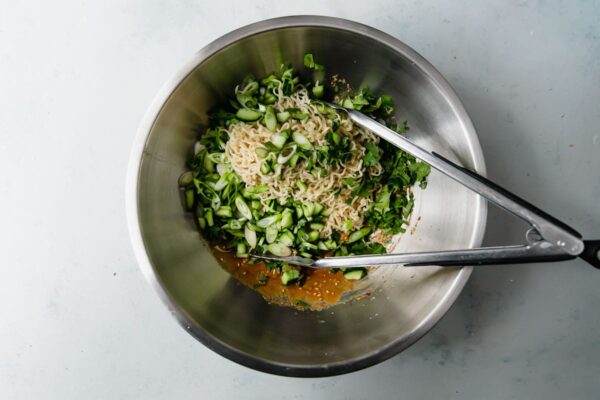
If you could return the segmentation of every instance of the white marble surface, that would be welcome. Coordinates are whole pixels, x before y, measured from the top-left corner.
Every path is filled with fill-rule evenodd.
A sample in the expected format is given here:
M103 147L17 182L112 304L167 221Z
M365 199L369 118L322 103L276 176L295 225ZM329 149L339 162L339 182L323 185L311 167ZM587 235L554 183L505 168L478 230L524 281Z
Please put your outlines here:
M476 272L454 307L434 330L406 352L380 365L350 375L324 379L290 379L258 373L225 360L199 344L175 323L138 271L130 246L124 216L124 178L130 147L140 119L160 85L199 48L232 29L264 18L294 14L322 14L354 19L393 34L423 54L448 78L466 105L479 132L491 177L578 228L584 235L600 237L600 9L597 2L517 1L478 2L460 1L279 1L135 1L4 2L0 14L0 227L2 278L0 282L0 399L330 399L593 399L600 394L600 273L580 261L551 265L494 267ZM494 210L490 216L488 243L519 242L521 227Z

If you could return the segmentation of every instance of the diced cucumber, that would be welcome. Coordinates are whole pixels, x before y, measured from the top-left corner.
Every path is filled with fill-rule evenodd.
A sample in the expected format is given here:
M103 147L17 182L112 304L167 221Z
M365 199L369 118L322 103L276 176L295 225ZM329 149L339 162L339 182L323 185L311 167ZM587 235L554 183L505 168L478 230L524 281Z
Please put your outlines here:
M313 222L311 223L310 224L310 228L314 231L318 231L322 230L325 226L324 224L317 222Z
M289 269L284 271L283 271L281 275L281 281L283 285L287 285L291 282L300 278L300 271L299 271L295 269Z
M318 215L319 214L323 211L324 207L324 206L319 203L314 203L315 207L314 211L314 215Z
M285 123L290 117L291 116L290 112L286 111L284 111L276 114L277 121L281 123Z
M237 244L236 251L236 257L243 258L248 257L247 249L246 248L245 244L240 242L240 243Z
M308 239L310 242L314 242L318 240L319 238L319 232L317 231L310 231L308 235Z
M348 269L343 272L344 278L348 280L358 280L362 279L365 275L365 270L361 268L362 269Z
M292 246L294 242L294 236L291 232L287 231L285 231L279 236L278 241L287 246Z
M314 203L310 202L305 202L307 203L302 203L302 211L304 216L308 219L313 215L315 208L315 207Z

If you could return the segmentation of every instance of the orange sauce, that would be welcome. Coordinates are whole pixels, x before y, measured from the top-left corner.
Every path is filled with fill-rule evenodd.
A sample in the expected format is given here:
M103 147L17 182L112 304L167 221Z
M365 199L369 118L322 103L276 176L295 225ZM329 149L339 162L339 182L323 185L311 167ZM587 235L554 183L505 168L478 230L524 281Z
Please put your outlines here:
M295 282L285 285L281 283L280 274L276 271L269 271L263 262L252 264L248 263L248 259L237 258L230 252L223 252L213 248L213 253L223 268L244 285L259 292L268 302L285 306L289 306L303 310L320 310L338 303L342 294L353 288L354 282L346 280L341 271L333 273L331 270L303 268L302 272L305 277L302 286Z

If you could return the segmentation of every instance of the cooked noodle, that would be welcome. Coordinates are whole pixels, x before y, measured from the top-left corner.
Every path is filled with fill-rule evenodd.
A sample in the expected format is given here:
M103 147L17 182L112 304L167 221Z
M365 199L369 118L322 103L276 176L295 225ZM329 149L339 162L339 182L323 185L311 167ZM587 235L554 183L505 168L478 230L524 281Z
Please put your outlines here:
M368 142L378 144L379 138L363 128L357 126L346 116L337 115L336 119L332 120L321 114L315 105L311 103L307 90L301 89L286 97L280 90L276 91L277 101L273 106L278 111L290 108L296 108L310 117L304 120L289 120L280 126L280 130L290 129L303 134L314 145L327 145L325 134L331 130L335 120L339 123L339 134L351 138L350 143L351 157L341 166L329 166L327 175L316 177L305 168L304 162L298 163L294 168L284 167L280 175L261 173L262 159L256 154L255 149L270 141L274 133L261 124L250 124L242 122L231 125L227 131L229 137L225 151L233 169L247 185L252 186L264 184L268 186L267 190L259 195L263 205L274 198L283 204L290 198L304 202L318 202L331 212L325 223L325 227L321 232L321 237L329 237L333 231L342 231L346 221L350 221L355 228L363 225L363 214L369 207L373 199L351 195L351 190L341 181L350 177L359 180L365 171L362 160L366 152L364 145ZM380 163L368 168L370 175L380 175L383 171ZM295 183L299 180L303 181L307 187L306 191L300 191Z

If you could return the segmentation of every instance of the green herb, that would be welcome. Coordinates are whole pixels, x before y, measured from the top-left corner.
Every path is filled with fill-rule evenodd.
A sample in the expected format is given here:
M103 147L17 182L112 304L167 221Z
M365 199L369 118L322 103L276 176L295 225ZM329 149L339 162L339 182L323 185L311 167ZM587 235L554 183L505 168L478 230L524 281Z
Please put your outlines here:
M308 53L304 55L304 66L311 69L318 70L316 71L324 70L324 66L316 63L314 62L314 58L312 54Z
M379 162L380 158L380 154L379 147L376 145L372 143L366 143L365 147L367 151L363 159L363 162L366 167L374 166L375 165Z

